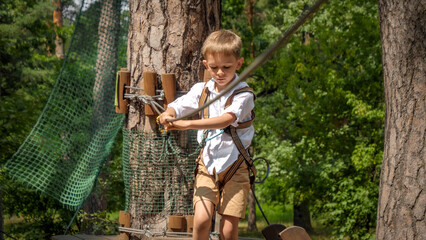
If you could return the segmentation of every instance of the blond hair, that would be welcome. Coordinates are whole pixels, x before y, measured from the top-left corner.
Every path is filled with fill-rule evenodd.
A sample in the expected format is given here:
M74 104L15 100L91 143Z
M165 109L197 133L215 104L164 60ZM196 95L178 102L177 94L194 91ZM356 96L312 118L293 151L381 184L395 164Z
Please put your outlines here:
M231 31L229 30L217 30L219 31L212 32L206 39L202 47L202 53L205 58L207 54L221 53L225 54L234 55L237 59L240 57L241 51L242 42L240 37Z

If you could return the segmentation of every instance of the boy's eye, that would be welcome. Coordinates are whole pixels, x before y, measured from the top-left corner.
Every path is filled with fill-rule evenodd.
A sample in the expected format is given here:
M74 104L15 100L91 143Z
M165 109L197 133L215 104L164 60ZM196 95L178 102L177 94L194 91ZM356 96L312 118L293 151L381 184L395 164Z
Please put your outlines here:
M217 67L215 66L210 66L211 69L217 69Z

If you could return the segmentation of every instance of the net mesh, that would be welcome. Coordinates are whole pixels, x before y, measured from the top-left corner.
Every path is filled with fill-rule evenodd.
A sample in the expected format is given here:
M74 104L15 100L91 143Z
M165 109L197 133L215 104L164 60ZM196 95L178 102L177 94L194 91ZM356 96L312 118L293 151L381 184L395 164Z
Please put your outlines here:
M70 209L77 209L90 193L99 171L109 154L116 135L121 128L124 115L116 114L114 104L115 78L116 72L119 66L126 66L126 56L128 21L128 10L127 3L119 0L107 0L103 1L82 1L80 11L75 24L75 30L63 66L47 103L34 128L19 149L7 163L6 168L12 177L26 183L41 192L56 199Z
M126 191L126 212L131 205L137 215L142 215L146 216L159 214L172 215L189 215L193 214L192 202L193 190L194 172L197 158L200 151L200 147L196 139L196 131L172 132L166 134L152 133L146 133L136 130L123 129L123 172Z

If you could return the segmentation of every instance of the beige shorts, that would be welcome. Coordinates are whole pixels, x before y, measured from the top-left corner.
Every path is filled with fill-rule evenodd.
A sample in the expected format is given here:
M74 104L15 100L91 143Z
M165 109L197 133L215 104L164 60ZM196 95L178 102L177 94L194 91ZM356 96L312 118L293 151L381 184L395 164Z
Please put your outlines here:
M207 200L212 202L215 206L219 203L218 213L222 215L227 215L237 217L241 219L245 218L245 213L250 186L249 173L247 163L243 162L229 181L224 186L221 196L219 196L219 190L215 175L210 175L207 170L201 158L198 162L197 173L194 186L194 195L193 202L194 206L199 201ZM224 171L216 175L220 181L222 181L226 173L231 167L232 165Z

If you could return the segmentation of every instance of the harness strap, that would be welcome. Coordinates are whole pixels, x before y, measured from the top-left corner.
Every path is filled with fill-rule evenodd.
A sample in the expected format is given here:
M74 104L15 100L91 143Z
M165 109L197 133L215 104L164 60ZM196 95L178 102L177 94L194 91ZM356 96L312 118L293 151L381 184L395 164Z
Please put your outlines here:
M234 91L231 95L226 101L225 105L225 109L230 106L235 95L240 94L238 93L248 92L252 93L254 96L254 91L249 87L243 87L245 88L238 89ZM204 105L209 99L209 93L208 87L205 86L200 97L198 106L200 107ZM237 130L238 129L246 128L251 126L254 120L255 116L253 109L251 112L251 119L247 121L243 122L238 122ZM203 109L203 111L199 113L199 117L202 118L202 115L205 119L209 118L209 109L208 107Z
M228 171L225 176L222 185L224 186L232 177L243 162L244 160L252 174L249 176L250 180L250 184L252 188L253 185L257 174L257 171L254 166L254 162L252 158L244 147L236 131L238 129L232 126L230 126L225 129L225 132L228 132L231 136L236 146L240 153L239 157Z
M203 106L209 99L209 91L207 87L206 86L207 83L206 83L199 100L199 107ZM199 116L201 120L202 117L202 113L205 119L209 118L209 111L207 106L202 112L199 112Z
M233 176L244 161L245 161L252 173L252 175L249 175L251 188L253 186L257 172L253 164L253 160L246 149L244 147L238 135L236 130L239 129L246 128L251 126L254 120L255 115L253 109L251 112L251 119L247 121L243 122L238 122L238 127L228 126L224 131L230 134L236 146L240 153L238 158L231 166L231 167L225 175L223 181L219 183L219 191L221 191L225 185ZM233 100L234 96L240 93L247 92L254 94L253 90L249 87L246 87L235 90L226 101L225 105L225 109L231 105ZM209 91L207 86L206 88L206 83L199 100L199 108L203 105L208 101L209 97ZM204 118L205 119L209 118L209 108L205 108L202 113L199 113L200 118ZM203 137L205 138L207 134Z
M240 93L247 92L249 92L253 94L254 96L254 91L249 87L248 86L235 90L227 100L225 104L225 109L231 105L233 100L234 96Z
M247 86L248 87L245 87L235 90L231 95L226 101L225 105L225 109L231 105L233 100L234 96L240 93L247 92L249 92L253 94L254 97L255 95L253 89ZM255 117L254 111L252 109L251 114L251 119L247 121L243 122L238 122L238 124L237 129L246 128L252 125L253 122Z

